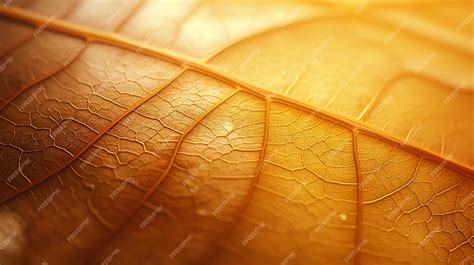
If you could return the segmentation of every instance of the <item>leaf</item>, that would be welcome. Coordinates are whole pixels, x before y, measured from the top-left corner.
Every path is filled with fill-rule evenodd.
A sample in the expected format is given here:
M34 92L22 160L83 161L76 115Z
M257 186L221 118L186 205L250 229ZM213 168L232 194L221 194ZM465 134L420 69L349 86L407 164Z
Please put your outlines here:
M0 129L1 186L0 257L1 264L258 264L469 264L474 254L473 107L473 45L472 6L467 3L380 4L367 1L353 4L239 3L145 1L45 1L7 1L0 9L0 52L1 60Z

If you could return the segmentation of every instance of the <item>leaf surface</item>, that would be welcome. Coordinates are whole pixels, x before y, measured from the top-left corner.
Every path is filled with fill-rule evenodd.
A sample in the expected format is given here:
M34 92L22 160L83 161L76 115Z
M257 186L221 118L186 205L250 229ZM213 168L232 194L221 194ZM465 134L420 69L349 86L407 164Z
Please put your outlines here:
M0 54L2 58L0 109L0 197L2 202L0 242L6 242L0 257L1 264L100 264L104 262L126 264L468 264L474 253L473 106L473 45L472 6L467 3L371 4L224 3L187 1L177 4L166 1L19 1L12 6L0 8Z

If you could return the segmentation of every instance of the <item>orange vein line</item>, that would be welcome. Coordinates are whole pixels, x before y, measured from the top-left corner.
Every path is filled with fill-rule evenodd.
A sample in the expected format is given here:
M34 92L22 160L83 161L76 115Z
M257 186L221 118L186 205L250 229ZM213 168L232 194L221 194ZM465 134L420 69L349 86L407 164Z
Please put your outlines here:
M404 78L417 77L421 79L441 86L453 90L457 87L443 81L435 78L421 73L415 74L408 70L404 71L400 72L390 78L390 79L386 81L382 87L371 101L365 108L362 112L357 119L363 121L364 121L377 105L384 98L383 96L387 94L387 91L389 87L398 81ZM474 89L470 88L466 88L466 93L472 93Z
M283 28L278 23L277 26L265 28L257 32L252 33L244 36L230 43L226 44L225 47L220 49L209 56L203 61L207 62L216 56L223 53L234 46L246 41L252 38L266 34L270 34ZM286 25L285 28L289 28L314 22L319 21L325 21L341 19L347 18L353 15L351 14L341 14L328 16L316 17L309 17L297 19Z
M1 111L24 92L34 86L50 78L58 73L64 69L69 65L75 61L83 52L89 44L88 40L81 45L79 50L73 53L73 57L68 58L68 64L62 64L57 67L53 70L40 77L25 85L21 87L18 91L5 101L3 105L0 106L0 111Z
M22 46L27 42L33 38L34 29L30 29L33 31L29 34L28 34L22 39L12 45L11 45L1 53L0 54L0 58L4 57L6 54L10 53L14 50ZM69 15L75 8L81 0L76 0L78 1L74 1L74 2L64 13L60 15L60 18L67 18ZM30 4L28 2L28 4L26 6Z
M363 215L362 209L363 205L362 200L362 178L360 166L360 161L358 155L358 148L357 137L358 133L357 129L352 131L353 155L355 165L357 182L357 216L356 225L355 238L355 242L354 246L359 245L362 240L362 227ZM354 258L354 265L360 265L360 253L359 252Z
M357 119L363 121L364 121L377 105L381 101L383 97L386 93L390 85L394 83L402 77L398 74L389 79L388 81L384 83L382 87L378 92L366 106L363 110L359 115Z
M52 172L47 176L34 181L28 186L20 189L14 194L8 196L0 201L0 205L1 204L13 198L27 190L28 190L39 184L60 172L68 166L78 158L85 152L107 132L125 117L136 109L144 103L154 96L180 76L186 69L182 67L182 69L175 74L175 75L159 86L153 91L148 95L142 98L138 101L134 103L131 107L124 112L100 132L80 151L69 159L64 165L57 169Z
M238 223L241 221L243 214L248 207L253 196L255 192L256 187L259 182L264 164L268 142L269 132L269 119L270 107L271 99L265 99L265 107L264 134L264 138L263 136L261 151L254 178L248 190L248 192L244 202L239 210L238 217L234 221L230 229L233 231ZM214 254L210 258L208 264L213 264L213 260L217 257L217 246L215 251L214 249ZM229 231L226 238L230 237L231 231Z
M52 71L37 79L24 86L7 100L4 104L0 106L0 112L9 104L24 92L33 86L53 76L59 72L64 69L78 58L87 47L90 43L88 36L78 36L87 40L84 46L80 46L80 52L75 51L72 58L68 58L69 62L66 64L61 65ZM133 13L139 9L145 0L141 0L128 15L119 24L114 31L116 31L128 21L133 15ZM78 5L81 0L77 0L60 17L67 17ZM18 47L25 43L33 37L33 34L29 35L20 43L8 51L9 52L17 47ZM43 23L41 21L37 21L32 24L38 27Z
M357 129L358 131L370 136L397 146L397 148L401 149L435 162L443 161L446 159L428 150L411 143L406 143L399 139L385 133L377 131L358 121L341 117L326 111L314 108L314 106L308 105L290 98L285 98L278 95L273 95L273 100L302 110L311 113L313 113L338 124L344 127L352 130ZM446 160L446 166L462 174L467 174L466 176L473 178L474 170L468 166L451 160Z
M148 199L155 191L161 183L171 170L174 164L180 148L186 136L212 112L215 110L237 93L241 91L241 89L235 89L235 90L215 104L214 106L210 108L198 118L195 121L180 137L174 149L173 154L167 167L165 170L143 197L129 213L129 214L125 216L124 220L114 227L115 233L104 242L103 246L107 245L106 243L112 239L115 235L119 234L117 231L123 228L130 218L143 206L144 206ZM95 257L94 253L91 257ZM99 251L100 249L96 250Z
M154 184L151 188L145 195L140 202L131 212L126 219L130 218L147 200L153 193L162 181L171 170L178 154L180 148L186 136L211 113L233 96L237 93L241 91L240 89L236 89L213 106L204 113L182 134L177 143L172 156L169 163L167 167L163 173Z
M439 45L455 51L467 54L473 57L473 51L465 47L469 45L462 45L449 43L433 38L429 35L425 35L423 31L417 30L407 26L406 31L412 35L427 40L431 42L435 42ZM311 23L318 21L327 21L350 18L354 18L352 12L341 12L335 15L317 17L313 16L298 19L285 26L288 28ZM242 37L228 44L223 48L215 52L206 58L204 61L207 62L216 56L224 52L233 46L237 45L252 37L260 36L264 34L269 34L282 28L278 24L278 26L265 28L260 31ZM373 23L377 25L381 25L390 29L399 24L395 21L390 21L383 17L361 15L355 20L359 22Z
M92 41L113 45L130 50L141 49L142 53L148 55L181 65L193 70L200 72L234 86L241 87L249 92L261 97L268 98L272 98L299 109L316 113L341 125L364 132L372 136L396 145L403 145L403 149L421 155L430 160L437 162L443 161L445 159L440 155L411 143L406 144L402 140L379 131L355 119L341 117L324 110L319 109L315 111L314 106L289 98L283 95L276 95L272 92L247 83L225 74L203 62L199 61L192 57L181 55L169 50L148 46L125 37L119 36L113 33L101 31L59 20L50 20L49 29L75 36L86 38ZM15 18L22 21L40 24L47 19L43 16L24 10L14 7L8 8L0 7L0 14ZM468 173L474 179L474 167L462 164L461 162L449 160L446 165L452 169L461 173Z
M285 89L284 94L287 95L288 95L291 90L301 81L301 79L306 73L309 70L310 66L310 62L306 62L305 66L301 72L297 74L297 75L291 84Z

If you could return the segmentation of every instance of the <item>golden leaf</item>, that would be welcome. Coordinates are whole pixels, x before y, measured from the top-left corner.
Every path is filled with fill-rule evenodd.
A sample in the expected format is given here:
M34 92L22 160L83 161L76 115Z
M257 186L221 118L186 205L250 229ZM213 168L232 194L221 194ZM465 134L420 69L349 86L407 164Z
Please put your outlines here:
M474 260L473 101L473 8L471 3L424 2L410 3L272 3L193 1L38 1L5 1L0 9L0 129L0 196L3 206L0 212L0 264L290 264L469 264Z

